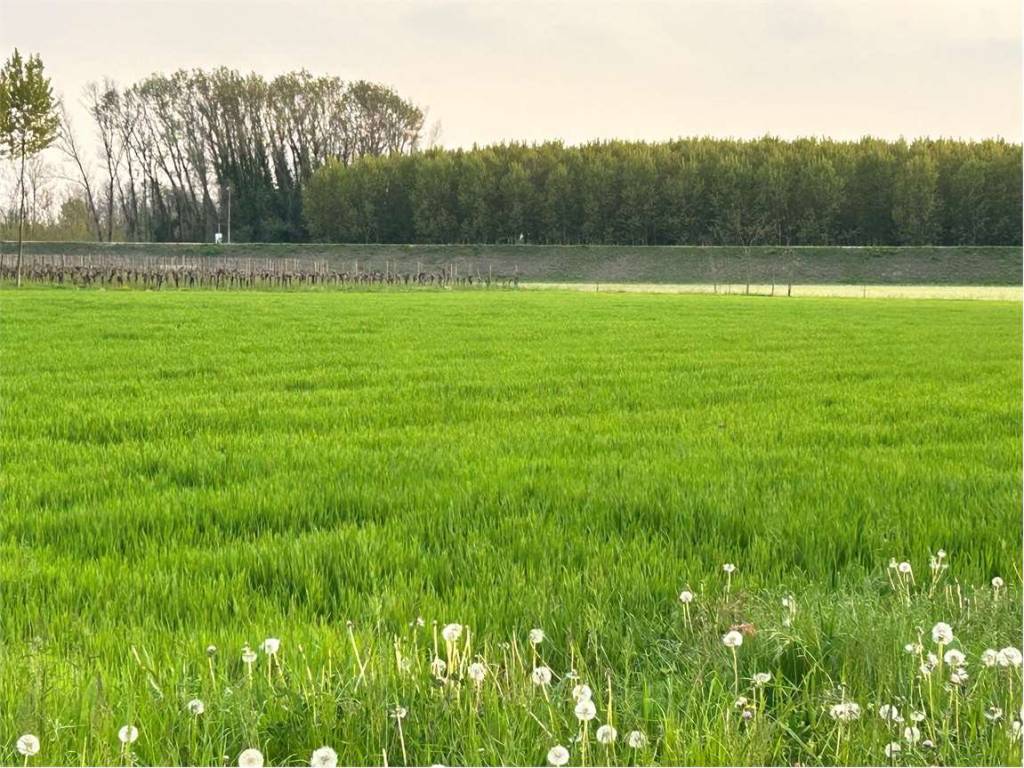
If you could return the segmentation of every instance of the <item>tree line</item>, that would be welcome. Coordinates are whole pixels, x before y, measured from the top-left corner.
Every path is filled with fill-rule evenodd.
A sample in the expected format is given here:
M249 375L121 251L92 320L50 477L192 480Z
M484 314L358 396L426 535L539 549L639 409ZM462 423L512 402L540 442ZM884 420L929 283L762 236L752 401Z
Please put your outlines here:
M942 140L890 141L868 138L852 142L808 138L789 141L767 137L754 140L689 138L659 143L608 141L579 146L506 144L463 150L431 150L414 154L331 159L306 184L304 205L309 233L317 240L349 242L620 244L780 244L784 245L1021 244L1021 146L1000 140L970 141Z
M336 77L294 72L270 79L223 68L207 71L195 70L153 75L125 88L108 81L89 85L84 98L96 145L80 141L66 109L60 108L61 130L57 144L73 168L85 211L97 240L208 241L231 220L233 238L242 241L302 241L308 239L303 212L303 188L314 172L330 159L349 164L363 157L408 152L418 147L424 120L423 110L385 86L363 81L345 82ZM82 205L66 211L80 219Z

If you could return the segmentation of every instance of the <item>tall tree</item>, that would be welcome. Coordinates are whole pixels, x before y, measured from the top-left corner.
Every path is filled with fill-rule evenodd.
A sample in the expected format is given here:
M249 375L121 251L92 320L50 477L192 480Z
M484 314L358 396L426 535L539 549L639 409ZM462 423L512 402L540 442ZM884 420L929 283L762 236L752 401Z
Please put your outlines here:
M51 145L57 138L59 124L49 79L45 77L42 62L38 55L30 55L26 62L16 48L0 72L0 145L6 154L19 160L19 226L17 262L16 266L17 286L21 286L21 276L26 193L25 184L26 161Z

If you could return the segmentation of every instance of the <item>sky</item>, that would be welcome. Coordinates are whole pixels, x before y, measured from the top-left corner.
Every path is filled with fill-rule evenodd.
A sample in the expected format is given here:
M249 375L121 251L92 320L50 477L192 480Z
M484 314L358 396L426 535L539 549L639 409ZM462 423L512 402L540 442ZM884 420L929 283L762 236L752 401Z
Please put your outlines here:
M613 138L659 140L692 135L856 138L868 134L887 138L927 136L1022 139L1021 16L1019 0L699 0L649 1L565 0L561 2L410 0L391 2L217 0L193 1L0 0L0 53L5 59L12 49L40 53L57 92L76 105L87 82L109 77L124 85L155 71L225 66L270 76L295 69L386 83L428 111L427 125L441 121L440 144L451 147L511 140L579 142Z

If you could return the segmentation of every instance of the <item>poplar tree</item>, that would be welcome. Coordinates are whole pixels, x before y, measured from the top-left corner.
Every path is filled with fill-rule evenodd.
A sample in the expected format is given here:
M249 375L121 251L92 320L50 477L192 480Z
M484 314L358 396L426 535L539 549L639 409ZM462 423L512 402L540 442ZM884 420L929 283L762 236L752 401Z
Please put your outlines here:
M25 177L26 161L51 145L57 139L59 122L49 79L45 77L42 62L38 55L32 55L25 61L16 48L0 72L0 151L19 162L19 218L17 264L16 263L17 285L21 286L21 277L25 208Z

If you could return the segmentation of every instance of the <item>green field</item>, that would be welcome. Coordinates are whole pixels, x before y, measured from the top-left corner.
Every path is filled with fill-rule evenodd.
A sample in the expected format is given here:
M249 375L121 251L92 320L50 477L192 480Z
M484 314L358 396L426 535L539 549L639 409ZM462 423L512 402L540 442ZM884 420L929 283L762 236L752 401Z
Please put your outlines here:
M243 748L259 748L272 764L308 764L313 749L330 744L343 764L542 764L554 744L567 746L572 764L1020 764L1021 666L982 664L982 651L1021 645L1021 308L1020 303L543 292L165 292L30 290L0 292L0 394L3 404L0 540L0 764L22 763L14 739L33 732L42 744L30 765L236 763ZM937 621L951 624L969 676L951 685L956 659L920 673ZM590 684L597 715L584 728L574 715L573 686ZM280 652L244 664L241 648L279 637ZM833 720L831 707L851 700L863 709L857 721ZM597 743L595 728L611 721L619 731L614 746ZM734 657L721 636L741 624L746 638ZM466 625L458 641L448 644L437 635L450 621ZM876 714L880 704L895 704L906 723L888 723ZM533 685L533 669L543 664L554 670L550 685ZM123 748L117 729L137 725L139 740ZM912 563L914 580L888 567L891 558ZM928 559L941 549L950 568L931 571ZM648 737L641 750L625 744L634 729ZM487 665L482 684L469 677L473 661ZM529 629L542 627L547 638L533 649ZM696 594L687 610L676 598L684 587ZM201 716L186 711L195 697L205 702ZM434 650L448 668L432 675Z

